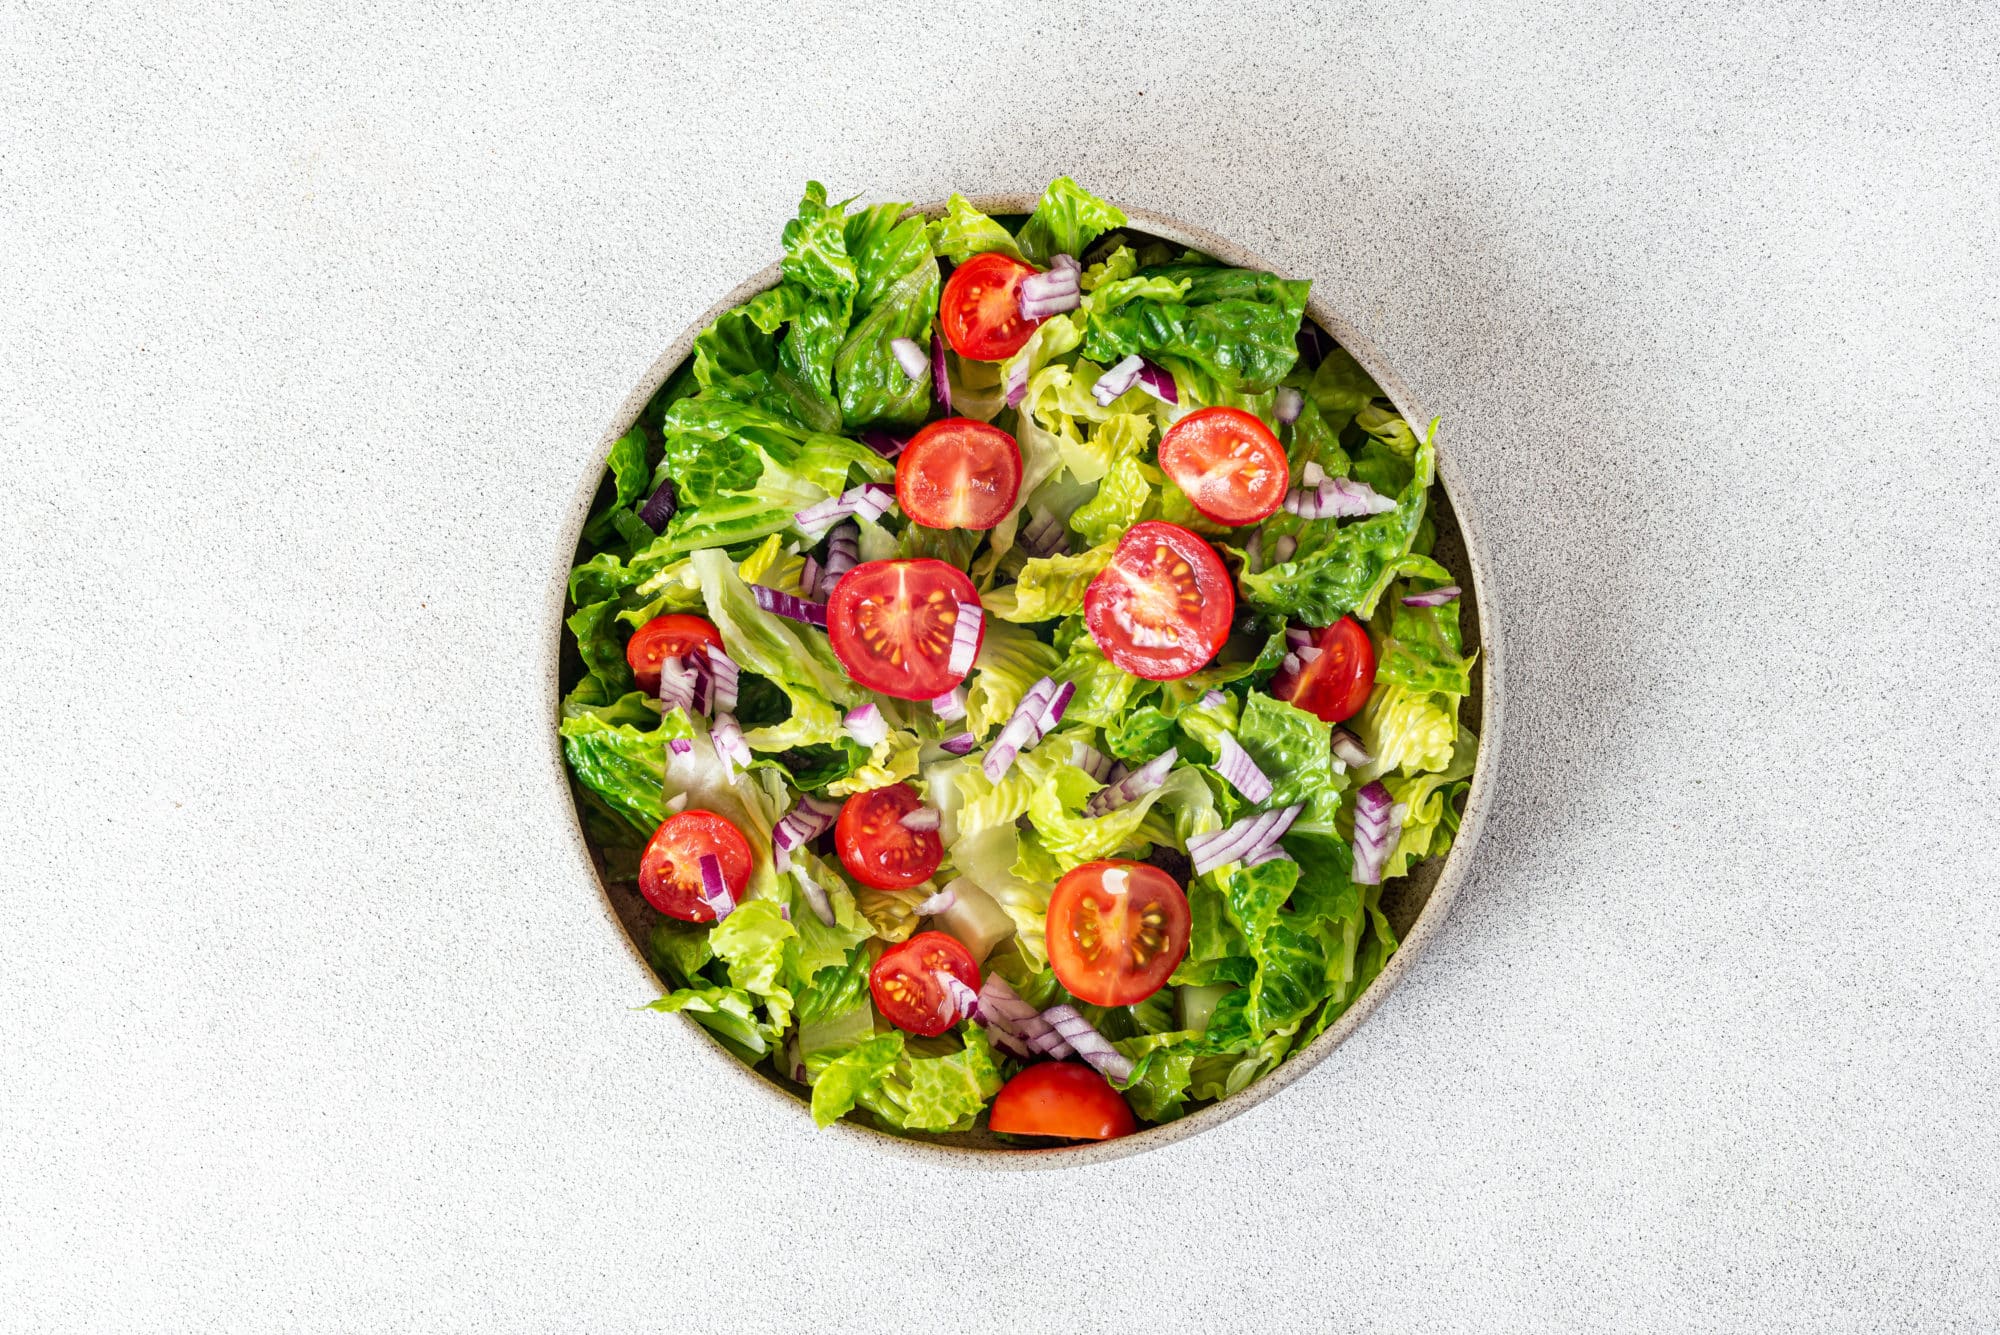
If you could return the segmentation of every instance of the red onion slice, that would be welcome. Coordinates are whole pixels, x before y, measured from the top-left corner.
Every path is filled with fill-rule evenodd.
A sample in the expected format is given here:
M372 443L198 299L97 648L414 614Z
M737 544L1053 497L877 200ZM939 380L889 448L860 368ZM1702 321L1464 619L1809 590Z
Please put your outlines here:
M962 676L971 670L978 650L983 623L983 609L977 602L959 602L947 668L948 674Z
M822 576L821 568L817 560L808 553L803 559L799 580L801 596L811 599L816 597Z
M955 905L957 898L957 891L949 885L919 902L914 908L914 913L919 917L927 917L941 914ZM908 825L907 818L904 823Z
M1009 770L1019 752L1040 739L1036 731L1036 722L1055 695L1056 687L1052 678L1044 676L1030 687L982 761L982 771L991 782L998 783Z
M1064 682L1056 690L1053 697L1036 721L1037 742L1059 724L1076 690L1074 683Z
M930 705L936 717L943 722L959 721L967 717L967 690L962 684L949 691L932 699Z
M1177 386L1170 372L1149 360L1144 360L1137 380L1144 390L1160 401L1172 405L1178 405L1179 400Z
M1283 424L1290 424L1296 421L1302 411L1304 399L1303 394L1297 388L1282 386L1277 389L1274 399L1273 411L1277 421Z
M1288 647L1294 650L1301 647L1308 647L1314 645L1314 634L1309 630L1298 628L1288 628L1286 632L1286 640Z
M1220 689L1209 689L1200 699L1199 703L1201 707L1208 709L1215 709L1220 708L1226 703L1227 697Z
M688 801L688 795L683 792L665 800L662 807L668 814L675 814L685 809ZM681 741L691 749L691 744L685 743L684 739L674 739L677 741Z
M1025 281L1020 292L1019 309L1023 318L1032 321L1038 321L1076 309L1080 304L1080 293L1073 288L1042 299L1030 299Z
M1306 519L1318 519L1334 517L1357 517L1390 512L1396 509L1397 501L1376 492L1364 483L1347 478L1326 478L1314 488L1296 488L1288 492L1283 502L1284 511Z
M677 492L671 478L665 478L640 509L639 514L641 521L657 534L663 532L677 509Z
M1018 408L1025 397L1029 379L1027 360L1023 357L1015 359L1006 372L1005 383L1005 402L1009 408Z
M884 484L869 482L844 493L844 498L852 501L854 515L878 522L895 504L894 490Z
M1353 881L1357 884L1380 884L1384 867L1398 840L1403 817L1385 786L1376 780L1362 788L1356 798L1352 844L1353 852Z
M1029 511L1029 520L1021 532L1021 545L1034 556L1045 557L1067 548L1063 521L1042 507L1036 506Z
M828 540L827 556L819 584L818 596L824 599L829 597L841 578L858 564L858 527L852 523L842 523L834 528Z
M1343 727L1334 727L1331 736L1331 749L1333 754L1349 767L1358 768L1371 764L1373 759L1355 734Z
M1071 746L1071 762L1100 783L1106 782L1112 767L1112 760L1081 740L1073 740Z
M920 380L930 368L930 363L923 350L914 340L907 338L891 339L890 347L899 364L911 380Z
M691 712L695 709L696 687L699 674L678 656L668 656L660 663L660 681L658 695L663 712L678 707Z
M1447 604L1457 599L1461 593L1459 586L1449 585L1411 595L1403 596L1400 600L1403 605L1417 607L1435 607Z
M827 623L826 604L808 600L754 583L750 588L758 605L766 612L824 629Z
M1080 289L1079 270L1065 268L1055 268L1032 275L1023 280L1020 290L1022 302L1041 301L1067 294L1077 293Z
M1037 1054L1026 1040L1022 1026L1032 1021L1038 1026L1038 1033L1047 1029L1035 1008L1022 1001L1007 983L996 974L987 973L978 997L980 1009L979 1019L993 1041L1014 1055L1024 1060L1030 1059Z
M1132 354L1104 371L1093 386L1091 392L1094 399L1101 406L1107 406L1121 395L1129 390L1138 379L1145 361L1139 354Z
M826 927L836 926L836 912L827 892L802 870L793 867L792 872L798 880L801 890L815 914Z
M853 505L845 495L831 497L793 513L793 523L803 531L817 536L833 524L853 514Z
M1280 535L1273 545L1272 558L1274 563L1281 565L1290 561L1296 551L1296 540L1290 535Z
M717 714L710 732L711 742L720 757L733 769L747 768L752 761L752 757L740 727L732 715L725 712Z
M716 921L723 919L737 906L727 886L719 857L712 853L702 853L697 861L703 886L702 900L714 912Z
M706 650L709 665L710 695L713 709L724 712L732 712L737 706L740 678L740 669L724 650L713 645L707 645Z
M869 428L857 432L857 438L874 450L885 459L896 459L907 445L907 440L879 428Z
M1291 860L1291 856L1280 846L1274 844L1265 846L1262 850L1246 856L1243 860L1245 867L1253 867L1275 860Z
M693 749L692 741L686 738L676 737L669 739L669 748L675 755L683 755L691 753Z
M1065 1004L1051 1007L1042 1013L1042 1018L1051 1024L1057 1033L1074 1048L1075 1053L1109 1079L1119 1081L1128 1080L1133 1070L1132 1062L1121 1054L1074 1008Z
M932 374L934 398L950 412L953 406L945 350L945 343L940 331L933 331L931 343L930 369ZM913 372L912 379L917 378Z
M935 831L940 827L941 815L937 808L920 805L900 818L899 824L906 829L918 832Z
M966 756L977 746L977 738L972 732L966 731L944 739L939 742L939 747L951 755Z
M1245 798L1255 805L1269 799L1274 785L1234 736L1225 733L1220 737L1217 771Z
M939 983L943 993L948 1025L957 1023L961 1020L977 1018L980 1004L979 997L972 989L948 970L934 970L934 976Z
M1223 830L1189 838L1187 850L1196 874L1204 874L1224 865L1259 853L1275 843L1292 824L1303 809L1303 804L1295 804L1282 810L1267 812L1239 821Z
M1085 802L1085 815L1099 816L1116 809L1162 786L1178 759L1177 748L1170 748L1159 756L1095 793Z
M1076 257L1067 253L1059 253L1051 257L1049 268L1051 272L1066 269L1080 277L1083 268Z
M886 740L890 730L888 723L874 703L865 703L848 712L843 722L843 729L860 744L871 748Z
M1301 485L1308 488L1316 488L1325 481L1327 476L1321 464L1315 460L1307 462L1301 470L1299 480Z

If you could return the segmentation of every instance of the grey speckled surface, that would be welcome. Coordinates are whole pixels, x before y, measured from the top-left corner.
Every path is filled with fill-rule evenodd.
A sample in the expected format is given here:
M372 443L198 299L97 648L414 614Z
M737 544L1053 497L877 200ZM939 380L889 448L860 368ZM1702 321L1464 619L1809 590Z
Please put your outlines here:
M1996 13L1983 5L1210 7L1156 27L1113 29L1071 7L662 8L87 6L0 7L0 581L0 1328L882 1330L912 1310L964 1330L1281 1329L1991 1329L2000 1323L2000 892L1996 310ZM659 347L718 293L765 261L803 178L905 197L1034 186L1058 171L1233 236L1321 286L1444 416L1509 619L1511 739L1481 864L1431 953L1356 1037L1284 1095L1191 1142L1074 1175L977 1174L887 1160L859 1138L812 1137L658 1016L567 844L544 772L535 644L561 514L607 416Z

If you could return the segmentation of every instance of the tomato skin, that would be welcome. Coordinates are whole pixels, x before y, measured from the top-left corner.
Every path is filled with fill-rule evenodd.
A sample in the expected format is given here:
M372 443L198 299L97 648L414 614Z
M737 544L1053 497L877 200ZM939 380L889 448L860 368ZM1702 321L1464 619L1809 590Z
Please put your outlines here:
M912 438L897 460L896 489L899 505L912 522L931 528L982 531L997 527L1013 507L1022 480L1022 458L1016 439L1004 430L970 418L948 418L925 426Z
M1290 483L1285 449L1261 419L1234 407L1213 406L1187 415L1168 429L1158 448L1158 464L1202 515L1223 525L1240 526L1260 521L1279 509Z
M976 994L981 986L981 972L964 945L946 933L927 930L887 949L873 967L868 980L876 1010L898 1027L921 1036L935 1036L946 1031L961 1017L936 975L938 971L947 971Z
M1003 1134L1056 1137L1081 1140L1106 1140L1132 1134L1139 1129L1129 1105L1102 1075L1084 1063L1064 1061L1033 1064L1012 1078L995 1097L989 1119L990 1129Z
M662 660L667 657L685 657L692 648L711 645L719 650L724 647L717 627L704 618L693 614L672 613L656 617L634 632L626 647L626 656L639 688L649 694L658 694Z
M1174 680L1195 672L1215 656L1226 640L1235 609L1235 589L1220 558L1206 541L1184 527L1161 521L1147 521L1134 526L1120 541L1108 566L1093 579L1085 594L1085 623L1096 645L1116 667L1147 680Z
M868 886L884 890L908 889L928 879L942 862L943 846L938 830L909 830L900 824L902 818L923 805L920 797L907 783L897 783L851 795L844 804L835 825L835 842L840 859L849 872Z
M739 902L749 882L754 860L749 843L733 822L714 812L696 808L670 816L656 829L641 858L639 887L646 901L660 913L687 922L714 922L716 912L703 900L699 856L711 852L720 859L725 886Z
M961 357L984 361L1001 361L1013 355L1027 342L1040 322L1025 319L1019 313L1019 290L1021 283L1038 272L1033 266L998 252L987 252L971 257L953 271L940 296L939 323L946 340Z
M1158 991L1186 956L1192 919L1185 893L1169 874L1150 863L1113 859L1085 863L1064 874L1052 891L1047 912L1048 956L1059 982L1081 1000L1100 1006L1133 1005Z
M980 605L977 591L966 573L942 561L924 558L868 562L857 566L839 581L828 603L828 634L833 651L850 676L863 687L901 699L931 700L959 685L967 675L949 672L950 648L957 616L956 602ZM979 639L983 643L985 628L982 620Z
M1361 711L1373 691L1377 657L1366 629L1350 615L1317 632L1315 646L1320 654L1294 674L1282 671L1271 680L1272 694L1330 723L1340 723Z

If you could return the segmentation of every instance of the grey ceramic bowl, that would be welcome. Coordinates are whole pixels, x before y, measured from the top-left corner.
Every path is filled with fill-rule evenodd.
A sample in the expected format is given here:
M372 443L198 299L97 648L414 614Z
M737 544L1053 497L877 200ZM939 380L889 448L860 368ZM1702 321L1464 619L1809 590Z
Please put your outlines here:
M1457 838L1448 857L1427 861L1385 888L1383 907L1402 945L1366 992L1317 1039L1241 1092L1168 1124L1108 1142L1047 1149L1019 1149L985 1133L898 1136L850 1121L815 1129L798 1086L743 1066L696 1024L684 1023L687 1032L701 1035L704 1057L746 1071L745 1088L779 1100L795 1114L801 1134L861 1136L882 1149L942 1163L989 1168L1054 1168L1100 1163L1193 1136L1272 1097L1330 1055L1400 981L1442 926L1476 852L1486 816L1500 747L1502 657L1484 554L1475 529L1456 505L1459 490L1447 433L1436 464L1444 501L1433 506L1439 560L1465 579L1461 618L1467 645L1481 650L1473 692L1463 706L1463 719L1482 738ZM686 358L696 335L719 315L780 281L776 262L730 292L671 343L627 396L600 441L559 536L543 634L549 686L548 775L571 812L570 837L578 856L579 887L589 875L618 923L635 966L657 984L641 944L656 917L631 884L606 881L601 854L589 846L574 811L556 729L561 697L561 648L567 579L611 443L631 426L653 395ZM1431 418L1365 336L1315 296L1307 313L1357 359L1409 421L1421 425ZM1171 217L1128 208L1129 228L1200 250L1232 265L1269 271L1272 267L1240 246ZM990 215L1026 215L1038 197L1026 195L972 196L972 203ZM931 217L943 213L942 201L915 210Z

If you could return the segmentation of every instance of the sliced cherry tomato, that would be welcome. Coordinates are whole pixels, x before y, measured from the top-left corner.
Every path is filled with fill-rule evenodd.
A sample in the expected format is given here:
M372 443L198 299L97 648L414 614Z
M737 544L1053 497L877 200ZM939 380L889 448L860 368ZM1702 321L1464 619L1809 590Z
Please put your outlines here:
M866 688L902 699L931 700L959 685L966 674L948 670L960 603L979 605L978 593L965 573L943 561L928 559L870 561L854 568L839 581L828 604L828 632L833 652L854 680Z
M849 872L868 886L885 890L907 889L923 882L934 873L942 860L943 848L938 830L913 830L901 824L903 818L924 805L915 790L903 782L850 795L843 806L835 826L835 842L840 859Z
M981 986L981 973L966 947L954 938L940 931L925 931L885 951L870 972L869 983L876 1009L899 1028L924 1036L940 1035L961 1017L956 1003L937 976L946 971L976 994Z
M1158 448L1158 464L1203 515L1225 525L1238 526L1258 522L1279 509L1289 485L1289 467L1283 447L1261 420L1252 414L1232 407L1217 406L1201 409L1183 418L1166 432Z
M994 1099L989 1120L990 1129L998 1133L1084 1140L1105 1140L1132 1134L1138 1129L1134 1115L1122 1096L1095 1070L1079 1062L1047 1062L1030 1066L1011 1079Z
M1337 723L1352 717L1366 705L1375 683L1376 657L1366 629L1351 616L1345 616L1317 634L1315 646L1318 653L1295 674L1281 672L1271 680L1273 694L1328 722Z
M1205 541L1183 526L1150 520L1132 527L1120 541L1108 566L1094 578L1085 593L1086 626L1098 647L1116 667L1147 680L1172 680L1189 675L1209 661L1225 643L1235 606L1234 588L1219 557Z
M702 646L724 647L717 627L701 616L675 613L655 617L637 630L627 643L626 656L640 689L650 694L658 694L662 660L667 657L686 657L692 649Z
M1046 920L1048 952L1057 980L1078 998L1098 1006L1124 1006L1138 1003L1162 987L1186 954L1192 920L1186 894L1168 873L1147 863L1124 860L1100 860L1079 865L1060 878L1050 897Z
M897 460L896 491L901 510L915 523L934 529L988 530L998 525L1012 508L1022 479L1022 458L1016 439L1004 430L971 418L949 418L927 425L912 438Z
M986 252L971 258L956 268L942 290L938 317L946 340L960 356L983 361L1000 361L1014 354L1028 341L1039 323L1021 317L1019 291L1021 283L1038 272L1033 266L998 252Z
M704 900L699 860L703 854L714 854L720 861L724 882L733 898L740 899L749 882L753 863L751 848L741 831L726 817L696 808L670 816L659 826L644 851L638 873L641 894L659 913L688 922L712 922L717 914Z

